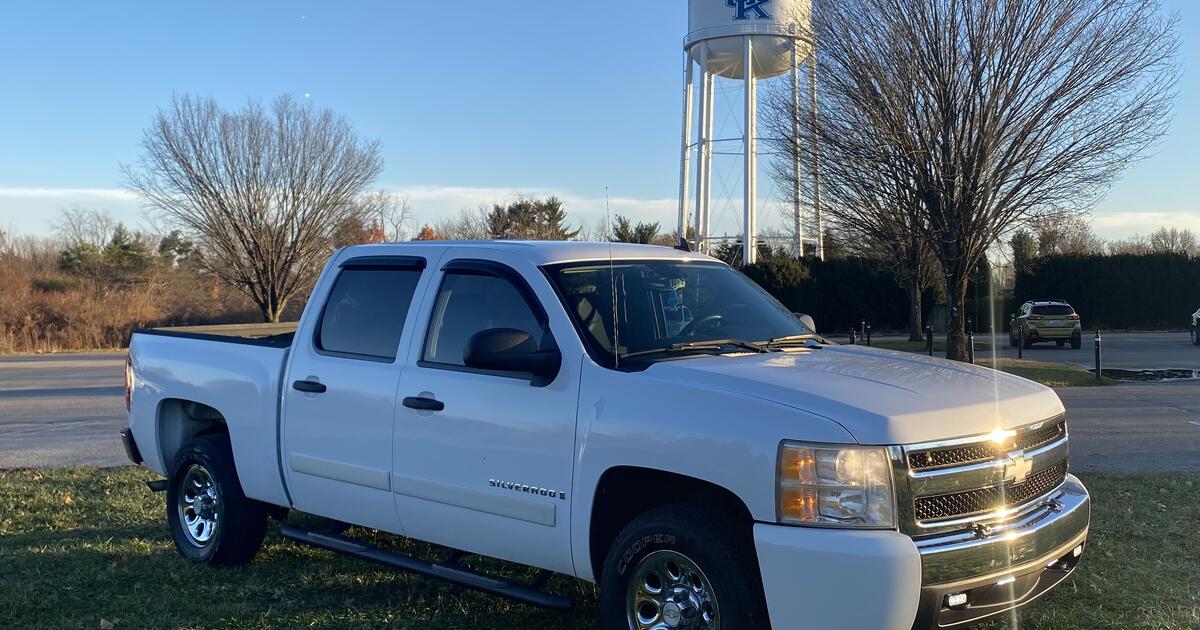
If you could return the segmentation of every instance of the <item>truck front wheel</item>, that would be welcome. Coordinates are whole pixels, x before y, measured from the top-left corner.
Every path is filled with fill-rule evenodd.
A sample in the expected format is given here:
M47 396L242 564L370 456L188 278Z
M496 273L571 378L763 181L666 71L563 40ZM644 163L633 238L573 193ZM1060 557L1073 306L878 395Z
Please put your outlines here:
M769 627L756 557L748 531L741 531L722 521L722 512L691 503L680 503L652 510L634 519L618 536L608 553L601 578L600 607L605 630L645 630L653 628L683 628L705 630Z
M167 515L169 528L177 549L186 558L195 562L215 566L233 566L247 563L253 559L261 546L265 533L267 511L264 505L245 497L235 470L231 448L226 435L200 435L185 444L178 454L169 481L167 495Z

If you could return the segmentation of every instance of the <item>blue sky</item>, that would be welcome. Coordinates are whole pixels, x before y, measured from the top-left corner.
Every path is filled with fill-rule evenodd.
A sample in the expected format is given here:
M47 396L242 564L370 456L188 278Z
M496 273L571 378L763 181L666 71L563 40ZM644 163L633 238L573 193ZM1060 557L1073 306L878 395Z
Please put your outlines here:
M402 2L24 2L0 10L0 228L47 234L58 208L75 206L103 209L136 226L142 220L136 199L122 190L120 164L134 161L143 128L174 91L210 96L231 107L288 92L348 117L362 135L381 139L387 167L377 186L409 194L422 221L521 191L560 194L577 222L591 223L603 214L605 186L612 192L614 210L673 225L678 182L682 41L686 28L686 0L616 1L478 0ZM1200 229L1200 2L1195 0L1164 0L1182 15L1184 79L1171 134L1154 156L1132 169L1097 210L1096 227L1107 237L1146 232L1163 223Z

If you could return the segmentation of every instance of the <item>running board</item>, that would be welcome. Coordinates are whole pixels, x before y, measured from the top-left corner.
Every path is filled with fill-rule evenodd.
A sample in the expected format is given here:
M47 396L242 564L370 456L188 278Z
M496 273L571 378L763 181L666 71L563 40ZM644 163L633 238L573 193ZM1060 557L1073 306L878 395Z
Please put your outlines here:
M550 594L535 588L545 582L549 572L543 572L533 586L522 585L506 579L483 574L453 562L435 563L387 551L365 543L338 535L320 533L283 525L279 531L285 538L338 553L378 563L400 570L466 587L519 602L545 608L566 611L571 609L572 601L568 598Z
M168 479L160 479L158 480L150 480L145 482L146 486L153 492L165 492L168 488Z

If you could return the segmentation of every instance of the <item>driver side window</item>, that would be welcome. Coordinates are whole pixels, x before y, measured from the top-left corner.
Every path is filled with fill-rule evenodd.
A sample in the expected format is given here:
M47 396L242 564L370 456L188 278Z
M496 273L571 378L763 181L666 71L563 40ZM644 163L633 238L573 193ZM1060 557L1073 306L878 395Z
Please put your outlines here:
M441 365L465 367L464 356L467 344L473 335L482 331L495 328L509 328L524 331L530 334L534 343L540 346L544 332L539 320L522 294L509 280L493 275L470 272L448 271L439 290L429 325L422 357L423 362Z

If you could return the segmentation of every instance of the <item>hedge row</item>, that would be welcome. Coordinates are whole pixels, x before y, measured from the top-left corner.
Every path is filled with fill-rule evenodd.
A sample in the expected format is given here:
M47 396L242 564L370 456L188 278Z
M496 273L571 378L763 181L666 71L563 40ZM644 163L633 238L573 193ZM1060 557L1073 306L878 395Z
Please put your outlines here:
M1200 305L1200 259L1177 254L1100 256L1096 255L1051 256L1037 259L1028 269L1020 270L1016 277L1015 296L1017 305L1031 299L1062 298L1071 303L1080 314L1084 328L1149 329L1181 329L1190 323L1189 317Z

